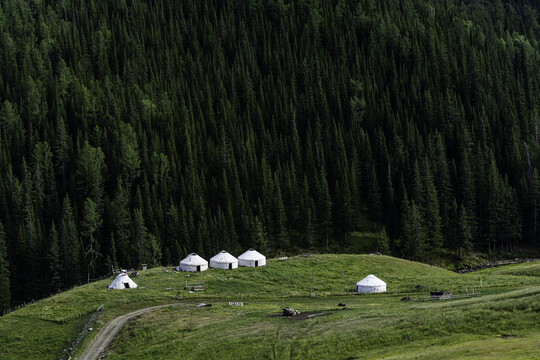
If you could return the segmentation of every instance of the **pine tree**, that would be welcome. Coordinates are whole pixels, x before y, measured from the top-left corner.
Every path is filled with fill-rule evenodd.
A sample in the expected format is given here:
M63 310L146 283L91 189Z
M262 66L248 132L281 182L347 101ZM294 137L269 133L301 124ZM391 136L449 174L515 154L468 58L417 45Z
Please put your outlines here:
M456 255L460 260L466 255L470 253L472 249L472 241L473 239L470 227L468 221L468 216L467 212L463 204L460 207L459 212L457 226L458 224L457 233L457 238L458 240L456 248Z
M460 152L461 159L459 170L459 192L461 201L466 210L469 215L469 224L471 227L473 234L477 223L476 212L476 186L474 176L473 168L471 163L472 159L470 147L471 143L470 135L468 130L464 129Z
M312 207L308 205L307 209L306 214L305 235L307 244L307 248L311 254L312 247L314 243L314 228L312 211Z
M83 208L83 218L81 224L81 234L84 240L85 250L85 256L88 266L88 277L90 280L90 274L95 279L95 268L99 257L101 257L99 244L94 236L94 235L102 224L102 219L98 211L96 203L89 198L86 198Z
M137 258L137 267L144 263L144 264L149 263L151 259L149 257L147 251L147 243L146 245L148 235L141 209L135 209L133 219L133 231L132 235L134 244L136 248Z
M160 261L162 256L160 248L156 237L147 230L144 220L141 209L135 209L133 216L133 240L137 250L138 267L142 264L149 264L152 266L156 266Z
M46 223L55 213L57 207L56 198L57 194L54 169L52 161L53 156L48 143L46 142L40 142L35 145L32 155L32 175L35 200L38 212L42 217Z
M180 205L180 216L181 220L180 227L180 231L179 235L180 235L182 240L180 243L185 247L194 248L193 238L191 236L190 227L191 221L188 221L192 218L186 210L185 205L183 200L181 200ZM185 250L180 256L180 259L187 255Z
M64 262L64 279L63 283L68 286L80 283L81 277L82 247L79 238L69 197L66 195L63 201L62 216L60 230L60 241L63 246Z
M321 210L320 213L322 216L322 225L324 228L324 235L326 251L328 251L329 247L329 242L330 228L332 224L332 198L331 198L324 168L320 175L321 181L321 198L322 202L320 206Z
M62 280L61 276L62 272L61 256L59 242L59 236L53 221L49 233L48 244L49 248L47 254L48 266L50 273L50 285L51 289L62 289Z
M103 209L104 181L103 176L105 169L105 156L100 147L96 148L90 145L86 140L79 154L79 158L77 162L77 175L78 183L82 196L82 201L84 202L86 198L90 198L94 202L99 213L101 213Z
M130 189L132 183L139 175L141 161L140 159L138 145L136 135L132 127L128 124L120 123L120 127L121 131L120 140L121 155L120 162L122 169L122 177L128 190Z
M57 174L60 174L62 179L62 186L65 186L66 182L66 175L69 168L70 157L70 146L68 134L63 118L59 117L58 121L57 130L57 134L54 145L54 156L55 166L57 170Z
M376 170L375 172L375 167L372 167L369 177L368 197L369 207L371 211L371 215L373 219L377 219L381 217L382 213L382 206L380 190L379 183L377 177Z
M164 256L164 263L168 264L172 263L176 263L178 260L183 258L182 253L181 246L183 240L182 237L182 221L180 213L177 207L173 204L171 204L166 217L165 246L163 250ZM169 250L169 258L165 260L165 252Z
M401 239L403 252L412 260L420 261L425 260L427 244L427 231L421 211L416 205L413 200L409 206L409 202L405 194L405 197L402 203L402 235Z
M125 267L134 265L133 250L133 245L130 241L131 233L131 215L129 211L129 196L123 185L121 178L119 176L116 193L112 205L113 210L111 214L112 218L111 222L113 225L113 232L118 248L122 251L117 254L118 264Z
M251 244L253 248L257 249L262 252L268 252L268 242L266 236L267 236L264 230L263 226L261 222L256 215L252 223L251 234L252 243Z
M450 241L452 229L451 223L451 210L455 197L453 192L446 152L443 143L442 137L438 132L436 135L433 165L434 163L433 176L437 191L439 202L440 215L443 234L445 241L445 247L450 247L451 241Z
M279 248L279 255L283 254L283 250L287 248L289 244L288 237L288 233L286 225L287 224L287 220L280 187L279 182L276 175L275 185L276 191L273 204L273 211L275 222L275 231L274 235L276 239L276 247L275 249Z
M210 254L211 252L209 248L210 243L209 241L210 237L210 233L207 218L208 214L205 202L200 195L197 202L196 215L198 230L196 234L196 245L197 253L202 256L206 256L206 254Z
M226 208L225 219L227 229L228 247L232 253L237 253L241 251L241 247L239 243L238 236L235 225L233 211L231 202L229 201Z
M11 297L10 280L9 259L7 251L5 235L3 224L0 221L0 312L4 313L3 312L7 310L11 307Z
M383 254L383 255L387 255L390 254L389 238L385 228L384 230L384 228L376 235L377 241L377 251Z
M115 239L114 234L111 234L110 245L110 251L108 255L107 254L108 259L107 264L111 266L116 269L118 269L119 268L117 258L116 243Z
M425 217L427 232L427 237L429 241L429 248L433 250L441 249L443 244L443 239L441 229L441 219L439 211L439 202L430 165L427 158L425 158L423 166L423 170L424 184L423 188L424 192L423 197L425 200Z
M539 235L539 231L538 227L539 223L540 197L540 176L536 167L533 172L529 193L530 204L531 212L531 222L532 226L531 233L530 245L534 246L537 242L537 239Z

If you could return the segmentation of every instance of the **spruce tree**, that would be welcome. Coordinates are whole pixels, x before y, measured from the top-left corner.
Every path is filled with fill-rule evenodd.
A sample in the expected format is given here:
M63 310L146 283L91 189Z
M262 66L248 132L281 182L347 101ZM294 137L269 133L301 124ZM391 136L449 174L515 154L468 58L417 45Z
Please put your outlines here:
M57 174L60 174L62 180L61 185L65 187L66 181L66 175L69 168L70 156L70 146L68 134L63 118L59 117L58 121L57 130L57 134L54 145L54 161Z
M538 226L539 226L540 208L540 176L538 171L535 167L533 174L530 187L529 194L530 207L531 229L531 235L529 243L533 246L537 244L537 239L540 234Z
M403 252L412 260L421 261L426 259L427 241L427 230L425 226L425 221L419 208L413 200L410 204L406 196L402 202L402 226L401 239Z
M112 203L111 222L113 225L113 232L117 246L120 251L117 255L117 258L119 265L124 267L133 266L134 255L133 246L130 239L131 233L131 215L129 209L129 195L123 186L123 182L119 176L118 183L114 199Z
M100 214L103 209L104 181L103 176L105 169L105 156L100 147L94 147L86 140L81 150L80 151L77 163L78 165L76 173L78 181L78 189L81 191L82 197L81 201L85 201L86 198L90 198L96 204L96 208Z
M277 180L277 174L276 177L275 185L276 190L275 195L273 203L273 216L275 220L275 230L274 235L276 239L276 246L273 251L277 251L279 248L279 255L283 254L283 250L287 248L289 244L288 237L287 224L287 220L279 183Z
M84 203L81 226L81 234L84 240L83 245L86 261L88 265L88 271L87 275L90 280L90 276L95 279L95 269L100 256L101 256L99 244L94 235L102 224L102 219L98 211L96 203L89 198L87 198Z
M61 251L59 243L59 236L55 226L54 222L53 222L49 231L48 244L49 248L47 254L48 266L50 273L50 285L51 289L62 289L62 274Z
M423 189L424 193L423 196L425 203L425 217L427 233L427 237L429 242L429 248L433 250L437 250L442 248L443 242L441 227L441 219L439 209L439 202L430 165L427 158L425 158L423 166L423 170L424 184Z
M459 209L457 234L457 238L456 255L461 260L465 254L466 255L470 253L472 249L472 242L473 238L472 236L471 229L468 222L468 216L467 212L465 208L462 203Z
M11 307L11 297L9 261L7 250L4 228L2 223L0 221L0 312L4 313L3 312L7 310Z
M74 219L73 211L71 206L71 202L67 194L63 200L62 215L60 229L60 241L63 246L64 262L63 260L64 268L64 279L63 283L67 286L78 284L81 279L81 275L82 247Z
M251 247L252 247L262 252L268 252L268 242L266 236L267 236L264 230L262 223L257 216L255 216L252 223L251 234Z

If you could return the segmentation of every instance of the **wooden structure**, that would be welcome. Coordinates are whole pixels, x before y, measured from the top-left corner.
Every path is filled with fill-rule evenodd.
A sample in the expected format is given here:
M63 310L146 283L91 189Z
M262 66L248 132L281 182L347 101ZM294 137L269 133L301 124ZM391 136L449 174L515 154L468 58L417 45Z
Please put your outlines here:
M200 282L188 283L186 280L185 285L185 289L195 291L203 291L204 289L205 282L203 281Z
M452 297L452 293L448 291L431 291L430 294L432 299L436 300L440 300L451 299Z

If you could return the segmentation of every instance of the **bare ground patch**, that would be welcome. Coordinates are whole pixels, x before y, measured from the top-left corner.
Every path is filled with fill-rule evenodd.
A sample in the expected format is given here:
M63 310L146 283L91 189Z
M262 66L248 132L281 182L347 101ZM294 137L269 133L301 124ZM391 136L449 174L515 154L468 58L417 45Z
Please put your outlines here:
M296 315L291 316L287 316L282 313L277 313L268 315L265 317L281 317L289 319L291 321L306 320L312 318L320 317L325 316L329 316L336 312L348 310L347 308L342 308L338 309L330 309L311 311L306 311Z

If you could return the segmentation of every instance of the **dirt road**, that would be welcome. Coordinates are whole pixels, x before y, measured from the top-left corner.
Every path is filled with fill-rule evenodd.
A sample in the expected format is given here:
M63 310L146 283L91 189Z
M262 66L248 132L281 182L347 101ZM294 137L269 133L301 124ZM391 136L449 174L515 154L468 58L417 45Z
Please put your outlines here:
M120 331L122 329L126 322L135 317L142 314L163 308L173 306L179 306L179 303L155 306L154 306L137 310L110 320L100 331L86 350L77 360L97 360L114 338Z

